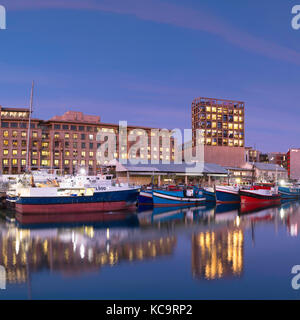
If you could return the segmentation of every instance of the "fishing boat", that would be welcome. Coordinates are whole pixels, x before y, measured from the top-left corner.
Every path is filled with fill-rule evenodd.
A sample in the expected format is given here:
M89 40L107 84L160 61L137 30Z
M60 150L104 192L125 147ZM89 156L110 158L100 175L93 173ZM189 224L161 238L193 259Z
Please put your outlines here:
M98 179L94 180L88 177L75 177L69 181L67 180L63 182L58 186L33 186L18 189L18 193L15 202L16 212L24 214L34 214L77 213L116 211L129 208L136 206L138 197L140 190L138 187L132 187L127 184L118 184L110 178L112 176L103 176Z
M153 203L152 190L141 190L138 198L138 204L141 205L153 205Z
M216 186L216 199L218 203L238 203L240 202L239 187L231 186Z
M279 194L280 194L282 199L299 199L300 197L300 189L295 187L287 187L279 186L278 189Z
M273 205L280 204L281 198L280 194L278 192L275 188L266 189L266 188L262 189L256 188L251 188L248 190L245 189L241 190L240 189L241 204L252 204L250 203L256 204Z
M203 196L203 195L199 190L195 190L191 189L193 190L179 191L174 191L154 190L152 191L153 199L153 205L156 206L180 206L195 205L199 205L203 204L206 200Z
M215 188L206 187L202 189L203 195L206 199L207 202L216 202L216 193L214 189Z

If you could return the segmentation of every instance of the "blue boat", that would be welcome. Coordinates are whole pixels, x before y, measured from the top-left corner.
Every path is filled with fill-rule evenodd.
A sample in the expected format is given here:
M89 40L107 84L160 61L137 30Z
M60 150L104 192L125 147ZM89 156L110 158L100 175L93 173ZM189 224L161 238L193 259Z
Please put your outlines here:
M197 194L193 195L186 194L185 195L183 191L169 191L157 190L153 190L152 195L153 193L153 202L154 206L180 206L195 205L199 205L204 204L206 200L201 192L197 192Z
M300 190L299 188L291 187L280 187L282 186L278 187L278 192L280 195L282 199L300 199Z
M218 203L240 203L240 201L239 188L231 186L217 186L216 189L216 198Z
M142 190L139 195L138 200L138 204L141 205L153 205L152 190Z
M203 194L203 195L206 199L207 202L216 202L216 194L213 188L203 188L201 189Z

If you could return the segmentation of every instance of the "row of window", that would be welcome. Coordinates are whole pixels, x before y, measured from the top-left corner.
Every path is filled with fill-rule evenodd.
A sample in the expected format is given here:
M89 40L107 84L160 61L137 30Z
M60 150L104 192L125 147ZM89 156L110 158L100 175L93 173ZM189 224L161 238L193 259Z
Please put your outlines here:
M195 114L199 112L217 113L222 114L227 114L242 115L243 113L243 109L234 109L226 107L215 107L205 106L202 106L198 107L194 107L193 109L193 113Z
M21 122L20 123L16 122L7 122L1 121L1 127L4 128L28 128L27 123ZM36 125L37 124L33 123L32 122L30 127L34 129L35 127L36 129Z
M219 115L213 114L198 114L198 120L211 120L216 121L233 122L243 122L244 118L241 116L226 115L222 115L218 114ZM194 117L194 121L196 121L197 119L197 117Z
M205 129L208 128L212 128L212 129L216 128L220 130L223 129L230 129L239 130L243 130L244 127L243 124L237 124L217 122L206 121L201 121L197 123L196 122L195 128Z

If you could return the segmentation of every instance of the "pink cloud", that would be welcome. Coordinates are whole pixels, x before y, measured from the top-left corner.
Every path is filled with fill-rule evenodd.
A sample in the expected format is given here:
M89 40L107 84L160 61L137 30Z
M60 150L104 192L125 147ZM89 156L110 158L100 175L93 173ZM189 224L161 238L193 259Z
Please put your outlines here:
M246 32L238 30L229 24L206 12L192 9L178 5L164 2L161 0L73 0L66 1L58 0L13 0L15 1L2 0L8 9L15 10L67 9L80 10L95 10L119 14L133 15L139 19L181 27L206 32L220 37L224 40L232 44L245 50L259 54L272 59L276 59L300 65L300 53L297 51L267 40L261 39Z

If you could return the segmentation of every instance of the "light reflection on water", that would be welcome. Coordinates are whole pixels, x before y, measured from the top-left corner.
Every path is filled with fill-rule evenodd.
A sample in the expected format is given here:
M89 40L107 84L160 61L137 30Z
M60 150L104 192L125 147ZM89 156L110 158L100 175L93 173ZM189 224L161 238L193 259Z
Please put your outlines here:
M6 268L7 290L0 291L0 298L67 299L92 299L181 298L203 299L226 298L296 298L295 293L290 287L290 278L289 269L283 274L277 263L284 260L283 252L292 260L293 255L298 257L298 252L294 250L299 243L298 237L300 218L300 202L290 202L271 208L241 208L236 205L211 206L194 208L139 208L136 212L101 214L90 214L80 218L74 216L26 217L19 217L14 221L9 213L2 211L0 225L0 264ZM268 288L264 281L269 283L268 274L261 276L265 266L272 272L286 280L287 285L280 285L275 296L273 287ZM245 282L253 286L251 294L245 290ZM287 238L294 238L298 241L291 246ZM265 245L266 258L261 251ZM274 250L274 255L267 257L270 251ZM262 293L266 296L258 296L262 288ZM120 288L120 280L124 287Z

